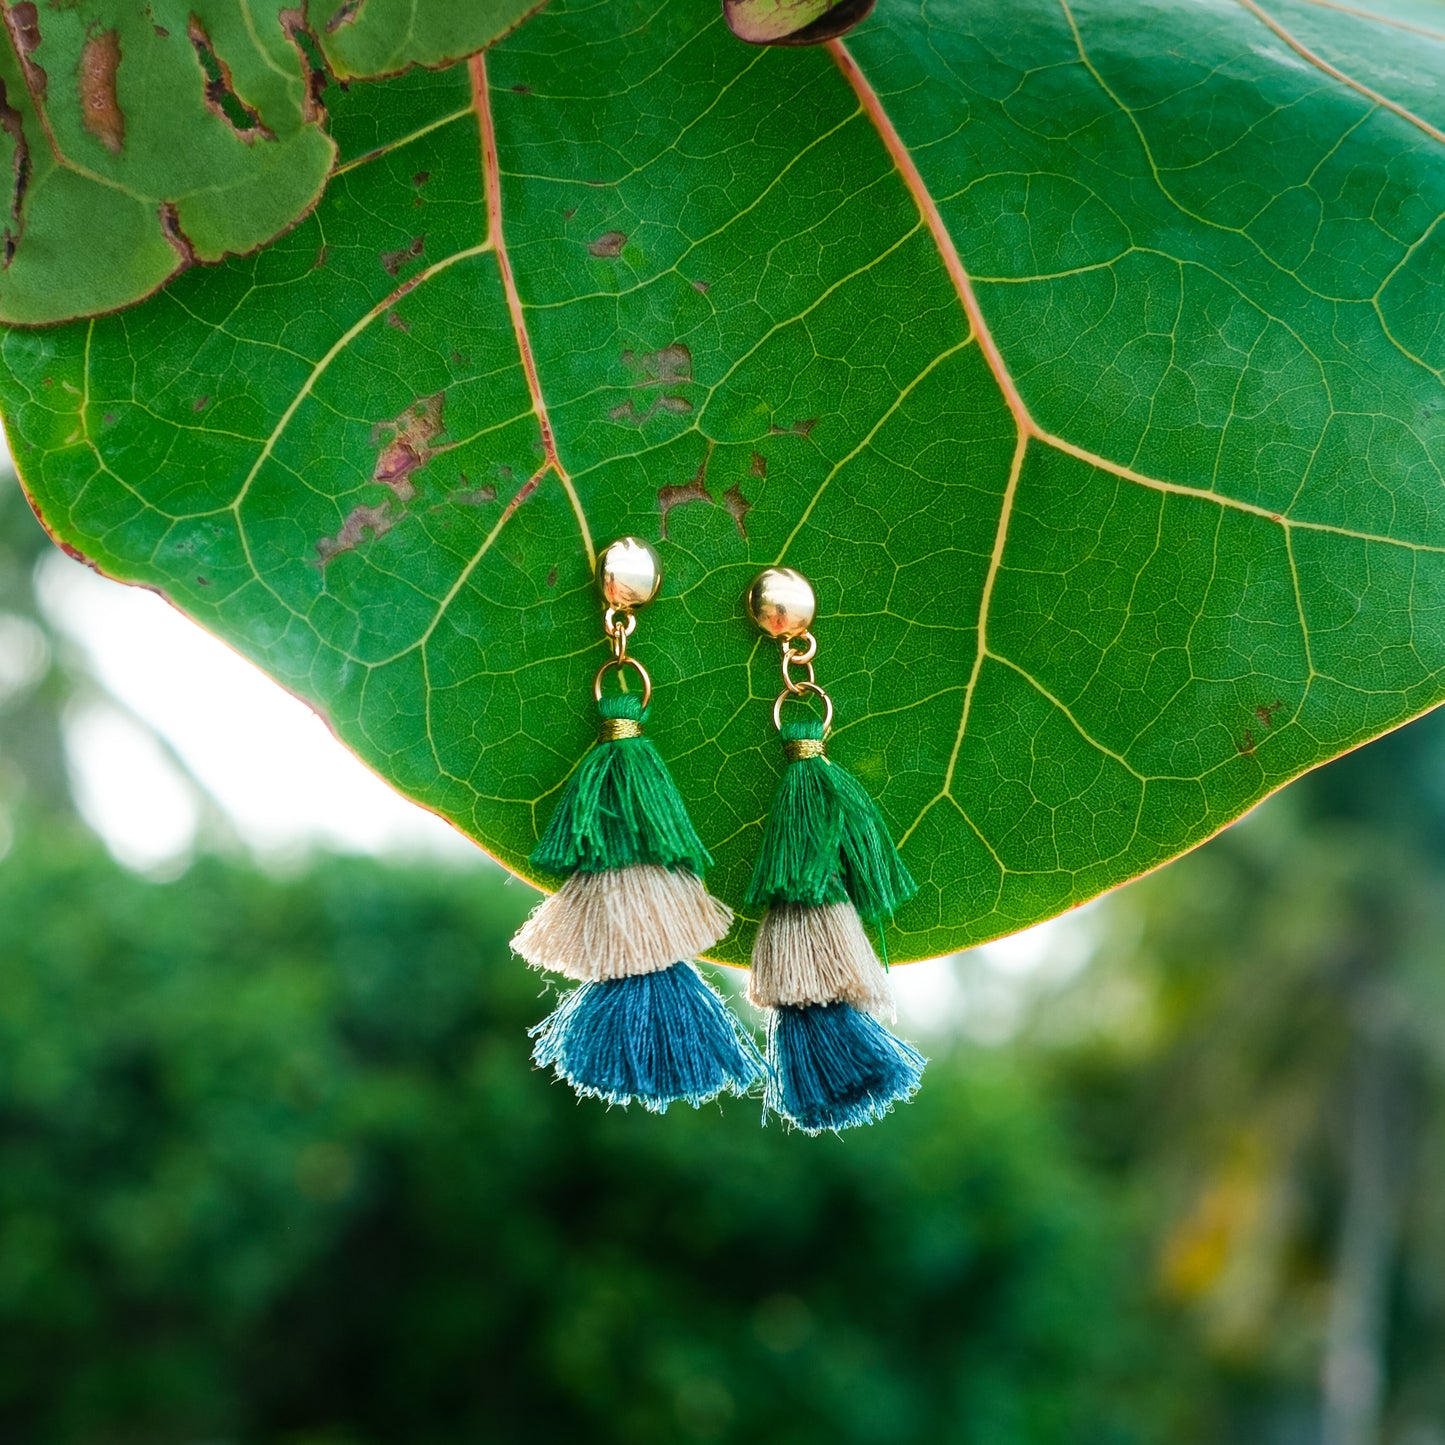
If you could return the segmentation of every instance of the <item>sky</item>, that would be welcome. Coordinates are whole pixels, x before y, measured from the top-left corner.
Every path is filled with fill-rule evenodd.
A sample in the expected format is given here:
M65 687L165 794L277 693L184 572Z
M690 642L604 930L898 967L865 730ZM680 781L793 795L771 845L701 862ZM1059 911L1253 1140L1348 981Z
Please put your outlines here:
M448 824L400 796L341 745L312 710L153 593L106 580L57 550L41 559L37 579L42 608L58 631L82 653L105 691L71 709L65 719L65 737L78 802L83 814L121 863L158 877L175 876L209 838L235 838L268 865L297 867L316 849L444 860L460 870L498 866ZM1070 976L1088 957L1088 912L1053 921L955 959L894 969L900 1024L919 1035L961 1031L984 1043L1004 1042L1015 1031L1034 985ZM0 618L0 684L23 685L35 641Z
M247 661L152 593L104 579L58 551L41 561L37 587L47 617L82 651L94 673L120 706L99 698L66 719L66 736L83 813L121 860L141 868L159 868L187 854L195 844L204 794L210 794L240 838L262 857L282 862L315 847L371 853L442 854L462 861L478 851L445 822L402 798L339 743L316 714ZM175 754L168 758L153 736L158 734Z

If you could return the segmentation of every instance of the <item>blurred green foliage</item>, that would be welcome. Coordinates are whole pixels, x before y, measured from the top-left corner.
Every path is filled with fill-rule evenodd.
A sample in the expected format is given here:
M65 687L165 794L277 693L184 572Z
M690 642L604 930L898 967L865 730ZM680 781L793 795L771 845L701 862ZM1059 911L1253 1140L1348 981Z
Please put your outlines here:
M138 1441L436 1442L921 1441L1032 1445L1155 1441L1179 1406L1180 1357L1150 1299L1153 1268L1130 1243L1119 1199L1078 1164L1043 1100L1005 1056L941 1057L917 1103L874 1129L817 1141L763 1127L752 1102L655 1118L583 1103L530 1068L525 1028L547 1009L541 983L507 954L505 941L530 896L489 873L332 860L288 881L209 857L166 885L128 875L75 830L21 836L0 872L0 1437L64 1445Z
M1236 1441L1314 1445L1441 1445L1445 1440L1445 886L1445 718L1436 713L1308 776L1202 850L1116 896L1102 911L1102 944L1089 966L1037 1007L1017 1047L1041 1072L1041 1088L1062 1107L1085 1158L1132 1185L1146 1199L1163 1294L1183 1309Z

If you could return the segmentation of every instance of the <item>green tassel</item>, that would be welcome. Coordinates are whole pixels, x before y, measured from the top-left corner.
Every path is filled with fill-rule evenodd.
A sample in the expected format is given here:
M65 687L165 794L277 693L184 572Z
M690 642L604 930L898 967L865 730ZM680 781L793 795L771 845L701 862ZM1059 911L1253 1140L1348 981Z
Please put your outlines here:
M653 743L639 732L644 715L639 694L604 695L598 707L607 735L609 723L628 722L638 725L638 734L599 741L583 759L571 777L543 835L530 860L540 870L559 875L607 870L641 863L688 869L701 876L712 862L687 813L685 804Z
M789 762L779 785L765 831L746 902L755 907L785 902L819 905L851 901L862 918L876 924L889 917L919 889L900 858L877 805L854 776L822 754L823 724L812 719L784 724L781 735L785 745L808 741L819 744L817 751Z

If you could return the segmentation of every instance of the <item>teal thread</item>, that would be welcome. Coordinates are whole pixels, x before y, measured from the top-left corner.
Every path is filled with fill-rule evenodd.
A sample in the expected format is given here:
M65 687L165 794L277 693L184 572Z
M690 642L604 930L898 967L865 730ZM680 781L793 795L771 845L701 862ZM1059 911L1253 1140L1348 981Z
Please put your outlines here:
M773 1010L768 1033L768 1106L804 1132L814 1134L876 1122L919 1089L926 1058L866 1014L842 1002L825 1005L785 1006Z
M551 1068L583 1097L595 1097L612 1104L639 1103L650 1112L663 1113L672 1102L684 1101L696 1107L726 1092L745 1094L765 1078L766 1065L754 1042L720 996L690 963L678 963L658 972L580 985L563 999L556 1011L533 1030L535 1064Z

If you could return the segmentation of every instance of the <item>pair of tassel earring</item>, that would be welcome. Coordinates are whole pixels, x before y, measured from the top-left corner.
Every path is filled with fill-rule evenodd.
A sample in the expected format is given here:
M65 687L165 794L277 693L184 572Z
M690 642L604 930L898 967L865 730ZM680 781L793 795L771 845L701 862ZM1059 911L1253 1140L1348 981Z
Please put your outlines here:
M814 595L805 578L790 569L769 568L752 584L747 601L754 622L781 646L783 687L772 709L786 761L746 901L764 909L752 956L748 998L768 1013L766 1056L691 960L728 934L733 914L703 886L710 857L659 754L642 729L653 690L647 670L627 651L640 609L661 589L661 564L648 544L630 536L610 545L598 559L604 630L612 652L593 680L600 721L598 742L576 768L530 861L566 882L527 919L512 946L526 961L579 983L534 1033L534 1058L585 1095L660 1112L679 1099L698 1106L725 1093L748 1094L761 1086L767 1107L810 1134L873 1121L917 1090L925 1059L877 1020L893 1010L888 977L863 928L863 919L880 927L916 890L874 801L855 778L825 755L834 704L815 680ZM641 692L605 693L603 684L613 671L636 673ZM825 716L784 722L782 708L813 698Z

